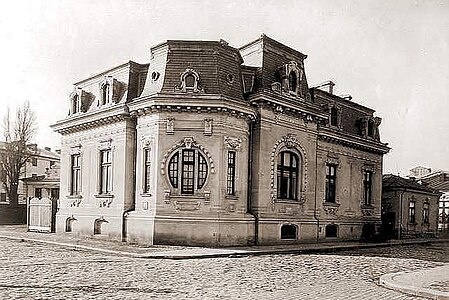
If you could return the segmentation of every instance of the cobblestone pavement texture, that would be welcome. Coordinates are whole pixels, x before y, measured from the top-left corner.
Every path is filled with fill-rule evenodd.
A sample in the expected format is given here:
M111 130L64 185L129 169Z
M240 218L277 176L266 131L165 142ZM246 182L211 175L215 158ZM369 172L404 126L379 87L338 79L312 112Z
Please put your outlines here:
M382 274L439 266L449 258L449 244L438 244L427 246L409 246L340 252L336 255L272 255L235 258L222 258L178 260L141 259L107 255L86 251L76 251L56 246L4 239L0 239L0 299L282 299L393 299L418 299L399 292L387 289L378 285L378 279Z

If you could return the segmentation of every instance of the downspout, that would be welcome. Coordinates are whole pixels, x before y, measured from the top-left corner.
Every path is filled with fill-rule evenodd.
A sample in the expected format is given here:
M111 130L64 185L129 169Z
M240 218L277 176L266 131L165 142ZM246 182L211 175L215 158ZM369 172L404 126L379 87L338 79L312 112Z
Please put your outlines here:
M253 135L254 125L253 121L250 121L249 126L249 135L248 158L248 172L247 195L247 213L251 214L254 218L254 245L258 245L258 231L259 221L257 213L255 213L252 209L252 174L253 152Z
M399 228L398 239L400 240L402 237L402 231L403 213L403 194L405 193L406 189L405 189L401 192L400 199L400 213Z
M314 210L314 214L313 216L315 220L317 225L316 234L316 239L317 243L319 241L319 237L320 221L318 217L317 210L317 204L318 200L317 193L317 187L318 171L318 167L317 169L318 163L318 141L314 144L316 145L315 154L315 195Z
M122 242L127 242L127 228L126 219L130 211L135 211L136 193L136 176L137 142L137 119L131 119L130 122L132 123L133 137L133 143L134 145L132 153L132 168L133 172L132 195L132 202L130 207L124 210L123 214L122 215Z

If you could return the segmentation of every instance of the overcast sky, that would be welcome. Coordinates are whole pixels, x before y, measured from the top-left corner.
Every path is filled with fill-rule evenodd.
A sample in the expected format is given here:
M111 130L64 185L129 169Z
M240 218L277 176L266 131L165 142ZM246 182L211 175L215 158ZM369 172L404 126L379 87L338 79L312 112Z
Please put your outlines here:
M381 138L394 149L384 158L384 172L407 175L409 169L417 165L449 170L449 1L334 0L330 1L209 1L83 1L45 0L20 1L16 0L2 5L0 12L0 89L0 116L4 115L6 106L13 107L28 99L38 116L39 130L36 140L40 146L59 147L60 138L48 126L65 117L68 110L68 94L73 90L73 83L90 75L131 60L143 63L149 62L149 50L151 46L169 39L227 40L232 46L238 47L256 39L263 33L308 55L305 66L310 86L330 79L336 83L336 94L351 94L354 101L373 108L382 119Z

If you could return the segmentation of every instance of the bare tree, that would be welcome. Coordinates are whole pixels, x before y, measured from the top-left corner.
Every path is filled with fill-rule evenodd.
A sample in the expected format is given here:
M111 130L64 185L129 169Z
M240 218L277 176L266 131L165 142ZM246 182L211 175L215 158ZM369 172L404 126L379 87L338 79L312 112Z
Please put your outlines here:
M4 142L0 150L0 179L5 189L11 205L18 205L18 193L19 181L27 162L34 154L35 150L28 147L35 134L37 129L37 125L35 112L31 108L28 101L21 106L17 108L14 118L11 118L9 107L3 120Z

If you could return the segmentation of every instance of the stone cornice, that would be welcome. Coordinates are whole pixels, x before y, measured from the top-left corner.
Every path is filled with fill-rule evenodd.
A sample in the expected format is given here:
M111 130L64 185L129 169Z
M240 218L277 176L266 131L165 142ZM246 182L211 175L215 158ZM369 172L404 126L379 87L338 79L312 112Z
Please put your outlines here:
M273 95L266 93L257 93L250 96L249 100L251 104L258 106L264 106L269 107L276 112L294 115L297 116L301 116L308 121L313 121L317 123L325 123L328 118L328 114L320 111L314 106L308 103L304 102L300 102L300 100L296 100L299 103L294 103L295 100L289 98L285 96L277 95Z
M256 119L256 113L253 108L243 100L238 100L214 94L184 94L172 93L174 94L160 93L141 98L136 99L128 104L129 110L131 115L134 116L150 114L162 111L186 112L209 113L224 113L247 119L251 121Z
M377 141L364 139L357 136L346 134L340 131L336 133L326 128L320 128L318 132L318 139L324 141L331 143L344 145L345 146L373 153L380 154L385 154L389 152L391 148L385 144Z
M91 112L78 114L57 122L57 123L50 126L53 130L59 133L64 134L70 133L91 128L113 123L127 119L129 116L128 108L125 104L121 104L112 106L102 109Z

